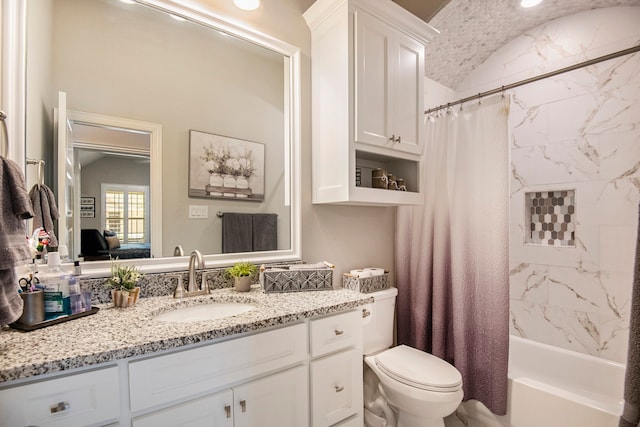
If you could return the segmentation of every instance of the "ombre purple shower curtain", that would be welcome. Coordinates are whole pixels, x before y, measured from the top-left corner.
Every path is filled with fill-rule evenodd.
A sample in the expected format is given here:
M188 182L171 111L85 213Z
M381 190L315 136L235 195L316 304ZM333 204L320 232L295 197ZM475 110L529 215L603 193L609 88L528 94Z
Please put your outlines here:
M438 117L427 118L423 184L425 191L425 204L421 206L398 208L396 238L396 284L399 291L397 308L398 342L429 352L452 363L463 375L464 400L476 399L482 402L495 414L506 414L509 325L508 253L509 169L508 116L510 98L497 96Z

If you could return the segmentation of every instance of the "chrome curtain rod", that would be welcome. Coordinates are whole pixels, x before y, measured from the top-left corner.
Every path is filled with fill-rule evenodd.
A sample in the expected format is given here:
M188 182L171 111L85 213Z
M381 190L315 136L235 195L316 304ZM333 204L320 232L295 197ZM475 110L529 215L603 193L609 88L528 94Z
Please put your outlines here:
M561 74L612 59L640 51L640 44L636 46L605 55L569 66L533 77L529 78L497 88L448 103L424 111L424 114L427 114L456 105L482 98L488 96L496 94L521 86Z

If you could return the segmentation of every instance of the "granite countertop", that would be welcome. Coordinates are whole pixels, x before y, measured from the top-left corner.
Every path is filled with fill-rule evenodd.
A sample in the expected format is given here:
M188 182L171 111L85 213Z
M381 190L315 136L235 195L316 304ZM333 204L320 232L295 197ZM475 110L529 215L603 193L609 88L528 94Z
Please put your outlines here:
M372 296L345 289L309 292L264 294L258 285L254 285L249 293L238 293L231 288L219 289L206 296L175 299L171 296L141 298L133 308L115 308L107 304L97 305L100 309L96 314L30 332L23 332L7 328L0 330L0 383L60 371L78 368L159 351L175 349L187 345L231 336L298 321L308 318L347 310L372 302ZM153 318L161 313L176 308L206 303L211 301L252 303L257 309L238 315L215 320L180 323L161 322Z

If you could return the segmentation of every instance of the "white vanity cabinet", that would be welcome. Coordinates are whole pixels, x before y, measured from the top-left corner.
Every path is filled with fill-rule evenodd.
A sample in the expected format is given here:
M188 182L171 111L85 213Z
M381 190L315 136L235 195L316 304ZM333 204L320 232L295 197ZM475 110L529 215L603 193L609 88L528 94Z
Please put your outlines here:
M363 398L362 349L362 321L360 312L355 311L310 320L310 343L311 423L312 427L327 427L348 420L356 425L362 425Z
M420 185L424 138L423 90L424 68L424 46L437 33L431 27L390 0L318 0L303 14L312 34L312 122L313 202L365 205L381 205L422 204L423 190ZM408 191L373 188L371 173L375 168L381 168L397 177L403 178Z
M292 324L162 352L128 358L90 368L81 368L72 373L65 372L44 378L3 384L0 390L0 427L38 426L113 425L144 427L167 425L231 427L249 427L266 426L293 427L343 425L362 425L362 329L360 311L352 310L309 319Z
M243 427L268 426L299 427L307 424L308 412L308 392L306 367L301 365L294 368L191 401L135 418L132 423L132 427L156 427L162 425L177 425L195 427Z
M52 379L33 382L0 390L0 426L15 427L22 426L61 427L105 424L118 418L120 411L119 382L118 370L116 366Z

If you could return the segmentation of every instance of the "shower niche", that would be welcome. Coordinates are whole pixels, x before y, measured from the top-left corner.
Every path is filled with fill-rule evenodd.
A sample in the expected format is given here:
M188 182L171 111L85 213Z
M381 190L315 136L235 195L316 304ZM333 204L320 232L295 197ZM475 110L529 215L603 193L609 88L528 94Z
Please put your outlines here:
M568 247L575 247L575 222L576 215L575 190L557 190L555 191L541 191L525 193L525 206L527 231L525 235L525 244L543 246Z

